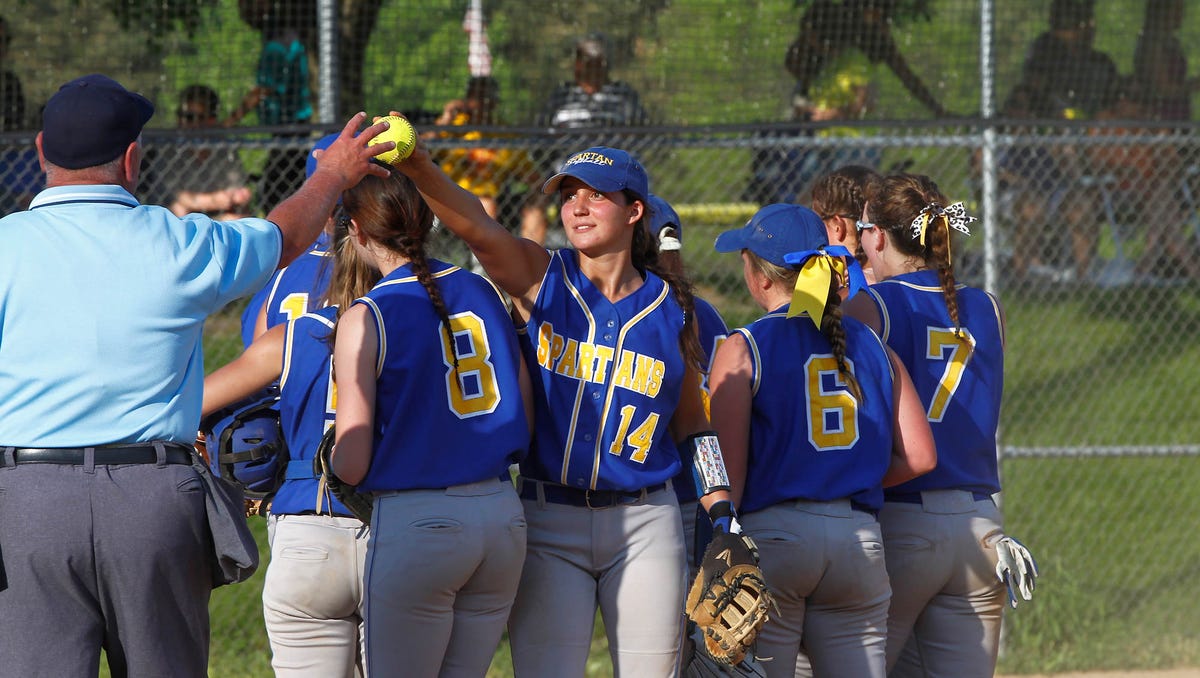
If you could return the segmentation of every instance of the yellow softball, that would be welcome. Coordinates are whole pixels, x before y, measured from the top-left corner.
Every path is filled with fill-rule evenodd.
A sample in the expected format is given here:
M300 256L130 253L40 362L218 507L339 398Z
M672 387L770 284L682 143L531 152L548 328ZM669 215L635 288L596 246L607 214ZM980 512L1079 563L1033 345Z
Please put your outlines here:
M396 145L394 149L375 156L381 161L396 165L409 157L416 146L416 133L410 122L406 118L390 115L378 119L389 123L389 127L368 141L368 146L392 140Z

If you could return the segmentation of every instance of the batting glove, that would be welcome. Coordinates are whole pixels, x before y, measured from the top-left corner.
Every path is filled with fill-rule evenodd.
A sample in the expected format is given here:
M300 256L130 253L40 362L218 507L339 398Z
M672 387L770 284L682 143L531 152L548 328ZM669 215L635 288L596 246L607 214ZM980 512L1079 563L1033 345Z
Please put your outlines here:
M740 523L738 522L736 512L731 501L727 500L716 502L708 511L709 517L712 522L715 531L722 531L732 534L741 534L742 530Z
M1011 608L1016 608L1018 604L1018 592L1025 601L1031 600L1038 572L1035 560L1026 547L1014 538L1004 536L995 545L998 555L996 573L1000 581L1006 585Z

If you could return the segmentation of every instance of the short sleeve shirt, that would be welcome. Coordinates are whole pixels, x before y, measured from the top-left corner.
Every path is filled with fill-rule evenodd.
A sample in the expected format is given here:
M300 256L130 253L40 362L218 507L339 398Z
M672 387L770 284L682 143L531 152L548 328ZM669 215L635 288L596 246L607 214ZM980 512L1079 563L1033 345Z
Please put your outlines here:
M28 447L69 447L155 440L192 441L198 426L204 373L201 339L205 318L229 302L262 286L277 266L282 246L279 229L269 221L252 218L221 223L195 213L180 219L163 207L142 205L122 187L89 185L52 187L37 194L28 210L0 219L0 445Z

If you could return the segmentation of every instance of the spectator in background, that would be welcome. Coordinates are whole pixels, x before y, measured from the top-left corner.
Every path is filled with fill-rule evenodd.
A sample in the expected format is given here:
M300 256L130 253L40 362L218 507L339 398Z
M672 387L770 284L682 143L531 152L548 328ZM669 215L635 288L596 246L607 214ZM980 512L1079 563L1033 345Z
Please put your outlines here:
M176 215L181 217L193 212L202 213L219 220L238 219L249 215L252 192L248 184L249 178L235 150L231 147L213 147L208 139L190 136L189 140L169 162L159 162L156 171L162 203ZM176 116L179 129L190 131L232 126L241 118L242 111L236 111L223 122L219 119L220 101L218 94L209 86L194 84L182 89Z
M8 48L12 38L7 22L4 17L0 16L0 131L11 131L25 129L25 109L26 103L20 79L10 67Z
M950 115L907 64L891 32L891 26L898 14L898 0L813 0L801 17L799 35L790 46L785 59L785 66L796 79L796 96L803 98L809 97L813 86L835 60L850 50L861 52L872 63L884 63L891 69L910 93L937 117ZM926 2L918 0L914 12L927 18Z
M1008 105L1032 118L1067 120L1091 119L1110 107L1120 84L1117 68L1111 57L1093 47L1095 32L1094 0L1053 0L1050 10L1049 30L1039 35L1031 45L1024 61L1021 80ZM1050 196L1056 203L1045 203L1047 210L1055 206L1054 214L1061 214L1070 237L1075 267L1061 269L1061 281L1083 280L1092 276L1091 265L1103 206L1095 184L1102 179L1074 143L1051 147L1054 177ZM1035 222L1017 236L1022 245L1037 237L1037 226ZM1030 252L1029 267L1038 264L1039 247ZM1027 160L1011 166L1024 173ZM1058 235L1051 235L1046 245L1054 245ZM1058 221L1047 217L1047 229ZM1061 202L1053 194L1061 190Z
M746 201L759 203L805 202L818 178L844 165L862 165L874 168L879 164L881 152L878 147L840 145L809 148L781 145L757 150L752 162L753 180L743 196ZM809 96L803 95L798 88L793 98L792 119L798 121L829 122L843 120L862 120L875 103L875 89L869 78L869 65L858 55L849 53L838 56L833 64L822 73L807 91ZM826 127L803 134L826 139L860 137L862 129L852 127Z
M513 203L521 204L526 201L532 187L538 185L540 176L526 151L513 147L486 148L473 144L453 147L438 152L437 159L443 170L459 185L479 197L488 215L503 224L511 221L512 210L507 208ZM443 127L464 126L487 126L497 124L495 109L499 99L497 81L489 76L476 76L469 79L464 98L451 100L445 104L436 124ZM474 130L462 133L445 131L440 133L441 138L457 137L467 142L477 142L485 138L482 131Z
M1091 222L1104 215L1145 229L1145 247L1134 269L1144 282L1185 276L1194 280L1200 279L1200 252L1192 235L1187 228L1188 214L1178 195L1182 178L1180 159L1177 144L1134 143L1120 145L1104 144L1087 145L1084 150L1088 166L1101 179L1103 186L1097 185ZM1097 120L1135 121L1151 118L1158 100L1157 93L1135 75L1121 78L1112 103L1096 115ZM1074 232L1075 256L1084 269L1096 253L1099 229L1097 225L1089 229L1080 229ZM1159 134L1167 134L1169 130L1121 126L1096 128L1094 134L1143 137ZM1111 201L1104 210L1103 200Z
M1118 73L1115 63L1107 54L1093 48L1095 33L1094 0L1053 0L1050 13L1050 29L1038 36L1032 44L1024 61L1021 82L1028 92L1029 105L1034 117L1057 119L1090 119L1110 104L1117 83Z
M1187 77L1187 57L1177 34L1183 23L1185 5L1183 0L1152 0L1147 2L1143 28L1139 35L1134 57L1134 74L1137 81L1145 86L1149 94L1149 113L1156 120L1191 121L1191 96L1200 89L1200 77Z
M1071 183L1059 166L1058 160L1050 145L1030 144L1001 147L997 157L1000 214L1011 237L1013 274L1018 278L1033 275L1061 282L1069 278L1070 267L1066 260L1066 239L1070 233L1080 230L1085 219L1092 218L1099 206L1080 202L1081 195L1074 196L1075 209L1065 212L1061 208L1071 189ZM1028 83L1019 83L1010 93L1001 110L1001 116L1014 121L1023 121L1036 117L1033 101L1036 94ZM1012 134L1029 134L1035 129L1025 122L1008 129ZM1065 230L1055 226L1064 221L1070 228Z
M626 82L611 79L608 38L602 33L593 32L576 41L574 63L574 80L560 84L552 93L537 120L537 125L567 132L613 127L643 126L650 122L648 114L642 106L637 90ZM546 242L548 223L546 209L549 204L547 197L535 190L536 210L530 212L522 222L522 236L540 243ZM597 143L594 135L584 138L577 134L566 134L550 154L550 162L543 173L548 176L557 172L559 165L572 150ZM633 145L626 142L619 145L628 148Z
M259 125L272 126L306 124L311 122L313 114L309 78L308 53L300 37L298 12L289 12L286 4L268 0L239 0L239 11L244 22L261 31L264 41L256 72L256 86L243 99L241 110L257 109ZM269 153L259 187L260 207L265 211L272 209L280 200L291 193L303 182L308 147L303 145L297 147L275 148ZM279 140L294 139L297 133L276 133Z
M572 130L605 127L646 125L650 119L641 104L639 94L630 84L610 78L607 38L602 33L590 33L575 44L574 81L561 83L553 92L537 124L561 130Z
M35 194L44 187L45 179L39 163L36 150L31 143L20 147L15 146L0 149L0 216L26 209ZM6 20L0 15L0 132L9 132L27 129L26 120L26 101L19 78L9 67L8 47L11 41L11 34Z

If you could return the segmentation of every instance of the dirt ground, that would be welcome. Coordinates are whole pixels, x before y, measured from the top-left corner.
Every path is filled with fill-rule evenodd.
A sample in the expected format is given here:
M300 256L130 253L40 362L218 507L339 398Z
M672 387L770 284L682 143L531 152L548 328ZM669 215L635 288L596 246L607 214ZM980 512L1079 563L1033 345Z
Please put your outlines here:
M1035 675L1009 676L999 675L995 678L1200 678L1200 668L1189 668L1160 671L1104 672L1064 673L1048 675Z

